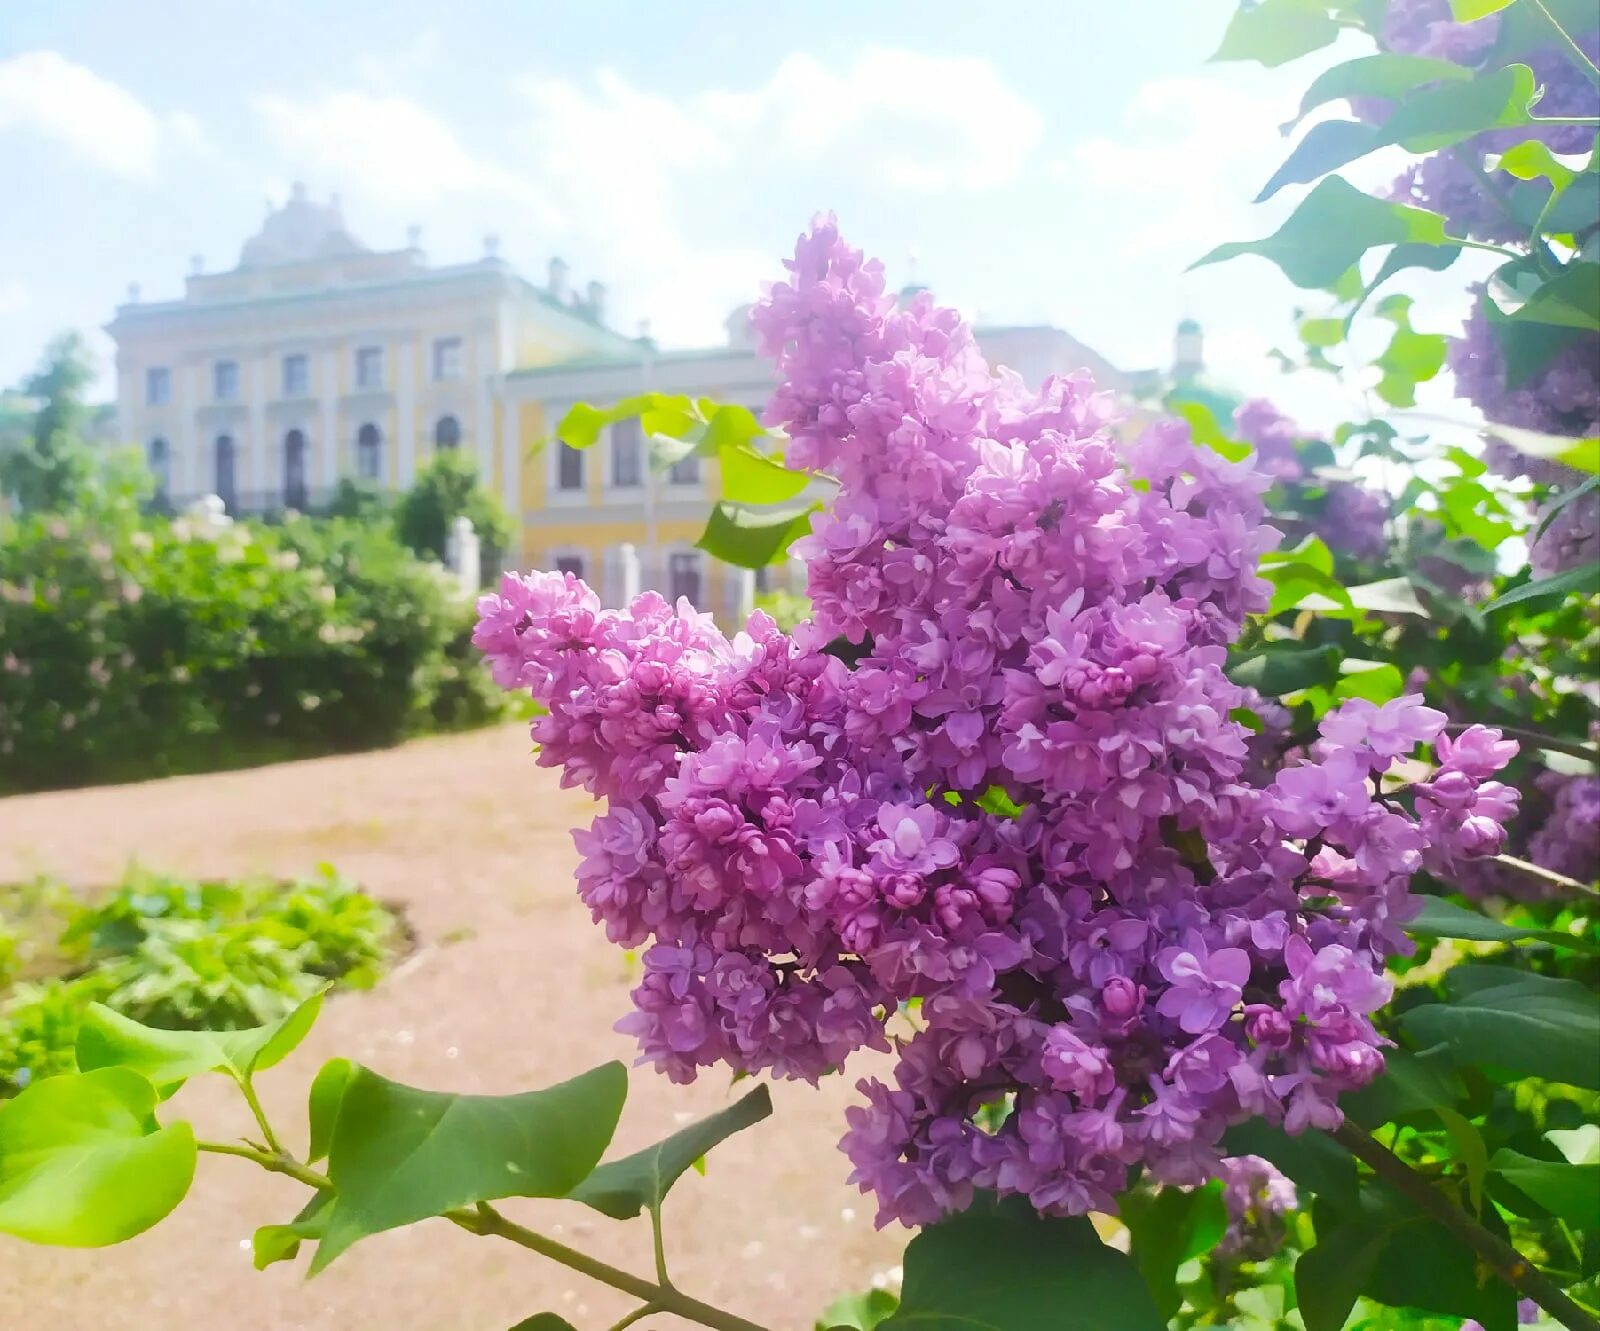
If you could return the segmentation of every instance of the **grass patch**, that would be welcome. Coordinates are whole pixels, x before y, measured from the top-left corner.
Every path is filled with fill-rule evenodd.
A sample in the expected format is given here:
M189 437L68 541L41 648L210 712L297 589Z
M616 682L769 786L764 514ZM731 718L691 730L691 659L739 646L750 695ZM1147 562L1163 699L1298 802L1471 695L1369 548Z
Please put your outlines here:
M238 1029L276 1020L327 980L355 988L371 986L406 936L395 914L324 864L313 876L292 880L199 881L134 869L111 890L82 896L55 879L0 886L0 1098L14 1093L36 1078L72 1070L79 1014L97 1000L143 1023L169 1029Z

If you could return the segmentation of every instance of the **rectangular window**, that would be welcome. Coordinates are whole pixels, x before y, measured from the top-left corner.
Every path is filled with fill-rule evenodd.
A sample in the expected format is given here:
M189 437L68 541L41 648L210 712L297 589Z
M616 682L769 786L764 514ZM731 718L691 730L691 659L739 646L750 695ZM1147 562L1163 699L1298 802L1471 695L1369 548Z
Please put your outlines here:
M556 571L563 573L569 573L579 578L584 577L584 561L580 556L570 555L556 557L555 563Z
M700 456L692 452L677 460L669 469L668 476L670 484L677 486L698 486L700 479Z
M216 361L213 368L213 380L214 398L219 401L228 401L237 400L239 393L239 382L238 365L234 360Z
M304 354L293 354L284 357L282 366L283 376L283 396L293 398L309 396L310 390L308 357Z
M458 337L436 339L433 344L433 380L438 381L448 381L459 380L462 376L462 340Z
M669 555L668 568L668 598L675 604L680 597L685 597L698 608L702 598L702 569L700 556L693 552L676 552Z
M171 386L171 378L169 369L165 367L151 367L146 370L146 399L148 405L165 405L170 402Z
M381 389L383 385L383 348L376 346L358 348L356 352L355 373L357 389L372 390Z
M619 421L613 425L611 437L612 485L618 488L636 488L642 484L642 467L643 441L641 425L637 418Z
M584 457L582 453L563 442L558 445L557 470L557 489L564 492L581 492L584 488Z

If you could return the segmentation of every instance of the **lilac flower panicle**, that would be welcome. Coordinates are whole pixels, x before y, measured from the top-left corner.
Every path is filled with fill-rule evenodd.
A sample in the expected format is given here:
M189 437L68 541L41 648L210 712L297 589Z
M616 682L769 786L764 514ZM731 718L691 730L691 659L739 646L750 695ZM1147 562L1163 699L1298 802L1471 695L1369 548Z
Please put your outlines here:
M819 219L752 319L783 377L766 417L787 434L790 465L828 470L840 488L801 543L815 618L787 636L760 612L730 638L690 606L647 593L615 611L566 574L513 575L482 601L476 638L503 684L528 689L549 711L533 724L541 762L606 803L578 840L580 895L614 942L642 950L642 974L622 1028L638 1040L643 1060L684 1082L711 1065L816 1081L867 1048L894 1056L888 1077L863 1080L842 1141L859 1186L877 1196L880 1222L925 1223L966 1205L978 1188L1025 1196L1045 1214L1110 1208L1137 1164L1160 1182L1188 1185L1225 1173L1220 1138L1230 1124L1258 1115L1297 1131L1339 1122L1338 1094L1369 1082L1383 1064L1371 1013L1385 1000L1384 959L1407 948L1408 877L1426 861L1485 854L1512 800L1491 778L1505 758L1498 734L1475 730L1450 740L1438 775L1414 816L1375 790L1383 771L1439 738L1442 720L1413 697L1335 713L1313 751L1284 767L1233 714L1269 705L1225 676L1226 648L1269 599L1256 562L1279 538L1262 523L1263 473L1194 445L1182 423L1159 421L1124 451L1108 432L1113 406L1084 373L1053 378L1036 394L986 367L964 323L923 296L902 306L885 295L883 274ZM825 649L840 637L859 645L853 669ZM1003 1099L1013 1110L996 1129L979 1111Z

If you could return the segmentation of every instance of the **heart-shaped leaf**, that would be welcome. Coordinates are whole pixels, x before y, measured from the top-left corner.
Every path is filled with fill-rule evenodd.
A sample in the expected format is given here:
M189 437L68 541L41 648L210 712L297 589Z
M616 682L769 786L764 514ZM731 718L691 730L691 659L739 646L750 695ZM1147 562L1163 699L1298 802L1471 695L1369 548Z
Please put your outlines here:
M882 1331L1102 1331L1163 1331L1165 1321L1131 1258L1102 1243L1087 1218L1049 1219L1005 1206L976 1209L922 1229L906 1249L900 1308L881 1325Z
M121 1067L42 1079L0 1107L0 1230L39 1244L93 1248L124 1241L155 1225L180 1203L192 1182L196 1159L195 1139L187 1122L159 1126L153 1116L159 1093L147 1078Z
M761 1085L733 1105L694 1124L652 1146L620 1160L600 1165L569 1194L572 1200L579 1201L615 1219L628 1219L647 1209L657 1207L678 1178L698 1160L726 1138L770 1116L772 1109L769 1090Z
M162 1090L173 1089L192 1076L216 1070L242 1080L281 1061L303 1040L319 1015L323 994L319 990L276 1023L240 1031L166 1030L146 1026L99 1004L91 1004L84 1014L76 1045L76 1060L81 1071L112 1067L134 1069Z
M613 1061L549 1089L505 1096L463 1095L421 1090L390 1081L357 1064L350 1072L332 1131L327 1170L336 1192L311 1270L316 1274L358 1239L480 1202L509 1196L564 1197L593 1170L612 1137L627 1092L624 1065Z

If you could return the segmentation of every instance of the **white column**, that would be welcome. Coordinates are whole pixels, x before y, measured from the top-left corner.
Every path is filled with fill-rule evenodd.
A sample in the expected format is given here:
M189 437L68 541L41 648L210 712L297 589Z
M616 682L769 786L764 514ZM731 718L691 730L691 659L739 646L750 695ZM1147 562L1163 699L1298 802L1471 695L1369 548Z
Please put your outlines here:
M338 435L337 395L338 391L338 349L331 347L324 352L322 383L322 405L321 448L323 485L331 491L338 478L340 441Z
M248 386L250 450L250 488L258 496L264 495L268 488L267 471L268 438L265 416L265 399L267 388L267 357L263 355L252 358L249 362Z
M398 453L398 488L407 490L412 484L415 468L414 453L415 449L414 388L415 348L410 340L401 340L394 345L397 419L395 447Z
M174 466L174 490L191 497L211 490L204 464L204 453L206 445L197 417L200 398L195 381L201 372L198 366L179 362L174 367L181 438L173 442L181 449L181 461ZM179 475L184 478L181 487L178 482Z
M619 607L627 607L640 593L642 585L640 560L637 549L632 543L622 543L617 549L620 572L620 592Z
M492 330L479 336L473 362L477 375L473 412L472 435L478 466L479 477L486 485L492 483L494 439L492 429L492 409L491 386L496 374L496 338Z

